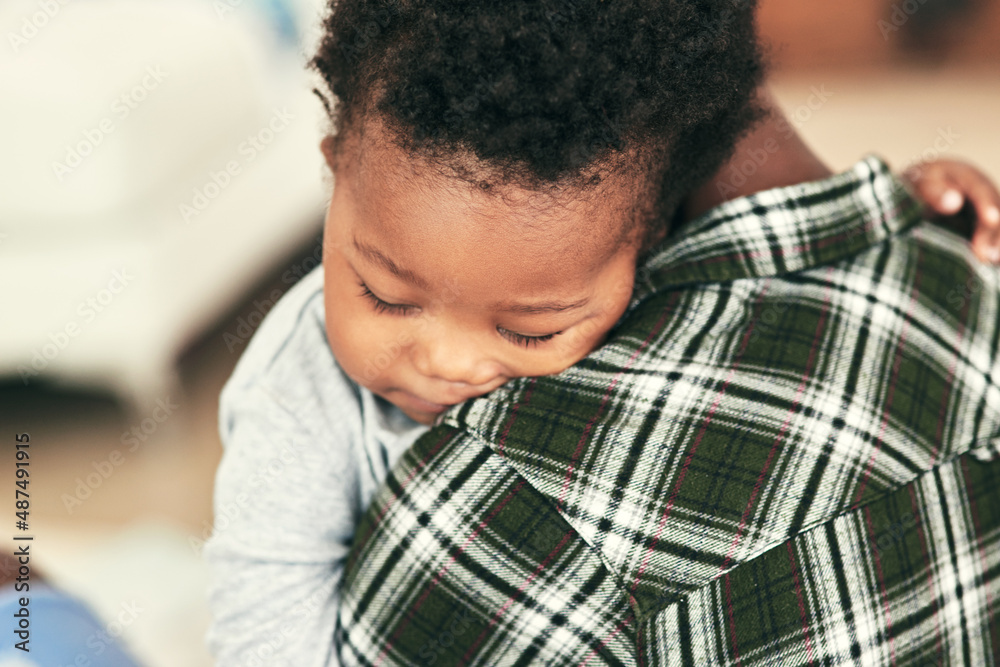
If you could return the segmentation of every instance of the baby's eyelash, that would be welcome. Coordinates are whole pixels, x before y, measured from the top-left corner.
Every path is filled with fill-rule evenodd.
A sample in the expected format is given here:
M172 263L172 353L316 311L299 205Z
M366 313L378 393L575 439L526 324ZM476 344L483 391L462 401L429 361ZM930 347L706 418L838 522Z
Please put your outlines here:
M381 299L370 290L367 285L363 283L358 283L362 290L361 296L369 301L376 312L388 314L403 315L407 314L417 307L416 306L389 303Z
M561 334L562 331L540 336L527 336L508 331L499 327L498 332L510 341L526 348L532 348L536 347L541 343L548 341Z
M368 301L377 313L400 315L405 315L418 308L416 306L390 303L383 300L373 293L364 282L359 282L362 297ZM528 336L508 331L499 327L496 330L505 338L513 343L526 348L533 348L552 339L563 332L562 331L540 336Z

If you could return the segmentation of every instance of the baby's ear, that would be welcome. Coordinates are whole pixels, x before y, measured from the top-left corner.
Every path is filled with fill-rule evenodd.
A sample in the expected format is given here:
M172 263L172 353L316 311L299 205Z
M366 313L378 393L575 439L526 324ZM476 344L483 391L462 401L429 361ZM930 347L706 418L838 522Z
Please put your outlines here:
M327 135L321 142L320 147L322 152L331 171L335 172L336 170L337 157L335 151L335 138L331 135Z

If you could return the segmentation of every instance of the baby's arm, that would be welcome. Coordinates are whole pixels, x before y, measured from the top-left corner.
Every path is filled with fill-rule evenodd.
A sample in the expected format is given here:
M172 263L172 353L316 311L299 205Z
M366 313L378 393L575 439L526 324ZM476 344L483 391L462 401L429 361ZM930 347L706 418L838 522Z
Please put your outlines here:
M225 451L215 482L215 530L204 551L213 571L210 605L214 620L207 639L220 667L258 664L295 667L325 667L338 664L332 643L337 611L337 588L358 515L357 449L348 442L316 442L306 427L260 385L224 391L220 400L220 425Z

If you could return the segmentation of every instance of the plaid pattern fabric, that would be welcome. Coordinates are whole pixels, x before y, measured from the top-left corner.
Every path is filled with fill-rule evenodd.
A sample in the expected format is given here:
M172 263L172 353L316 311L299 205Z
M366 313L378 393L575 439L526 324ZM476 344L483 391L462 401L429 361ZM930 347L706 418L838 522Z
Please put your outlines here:
M347 570L336 637L344 665L990 665L1000 656L997 599L1000 595L1000 275L974 259L963 240L920 220L919 206L877 157L867 157L842 175L728 202L682 228L639 268L633 301L605 345L560 375L519 379L450 411L399 461L359 527Z

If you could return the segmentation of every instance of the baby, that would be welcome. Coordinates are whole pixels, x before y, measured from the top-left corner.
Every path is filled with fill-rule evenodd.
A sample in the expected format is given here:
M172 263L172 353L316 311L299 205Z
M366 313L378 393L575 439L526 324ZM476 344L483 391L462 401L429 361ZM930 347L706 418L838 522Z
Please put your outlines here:
M731 34L719 53L700 51L666 93L656 92L640 72L609 69L600 48L618 49L585 16L572 21L519 14L508 5L426 15L408 4L391 3L364 16L365 3L337 2L315 65L337 100L334 131L321 145L335 180L324 233L324 261L271 309L220 396L220 431L226 451L217 476L215 531L205 550L214 570L210 645L220 665L337 665L333 640L341 572L357 522L395 461L440 415L517 377L556 374L587 357L612 331L631 300L637 262L685 220L728 198L830 174L796 137L781 143L781 151L736 192L723 187L729 155L774 138L780 119L756 93L762 72L751 35ZM975 247L984 258L1000 247L1000 198L981 174L959 162L927 164L913 176L913 185L938 212L955 213L967 198L978 214ZM712 83L698 67L711 59L730 78ZM491 25L474 39L467 25Z

